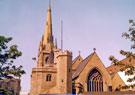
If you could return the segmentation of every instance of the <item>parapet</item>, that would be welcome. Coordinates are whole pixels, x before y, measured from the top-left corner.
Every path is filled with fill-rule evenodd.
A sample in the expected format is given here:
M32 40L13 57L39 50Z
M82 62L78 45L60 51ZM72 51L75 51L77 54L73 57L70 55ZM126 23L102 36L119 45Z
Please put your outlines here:
M72 52L67 50L63 50L65 51L59 51L57 54L57 58L60 56L67 56L72 57Z

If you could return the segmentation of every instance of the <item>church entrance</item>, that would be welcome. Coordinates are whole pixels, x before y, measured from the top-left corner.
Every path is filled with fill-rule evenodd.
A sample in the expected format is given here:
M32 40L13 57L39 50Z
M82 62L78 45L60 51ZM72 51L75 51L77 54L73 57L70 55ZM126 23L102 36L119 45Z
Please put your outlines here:
M90 92L102 92L103 90L103 79L101 74L96 68L94 69L89 73L87 83L87 91Z

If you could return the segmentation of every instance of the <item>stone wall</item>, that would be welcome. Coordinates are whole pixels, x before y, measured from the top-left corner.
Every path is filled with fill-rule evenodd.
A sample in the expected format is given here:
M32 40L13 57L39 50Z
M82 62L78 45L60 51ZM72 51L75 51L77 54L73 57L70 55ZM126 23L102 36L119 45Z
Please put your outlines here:
M72 53L67 51L63 51L65 52L59 52L57 57L59 62L58 61L57 68L57 83L58 93L61 94L71 94L72 92Z
M88 62L86 66L84 67L82 72L81 72L79 76L75 81L76 85L77 83L81 83L82 86L83 84L83 88L86 93L87 91L87 82L88 76L90 72L93 68L96 68L101 74L103 78L103 91L108 91L108 86L112 86L112 84L111 77L103 64L95 52L92 57Z
M31 86L30 95L39 95L41 93L45 93L50 89L55 86L56 86L56 77L57 69L52 67L44 68L46 67L42 68L33 68L32 72L31 81ZM46 81L46 77L49 73L51 76L51 81Z

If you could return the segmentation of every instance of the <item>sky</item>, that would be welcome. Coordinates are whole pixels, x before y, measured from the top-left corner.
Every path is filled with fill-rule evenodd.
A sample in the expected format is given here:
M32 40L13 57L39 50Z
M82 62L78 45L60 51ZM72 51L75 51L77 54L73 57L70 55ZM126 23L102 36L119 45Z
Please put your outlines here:
M130 41L123 38L121 36L123 32L127 32L130 25L128 22L129 19L135 19L135 0L51 0L52 16L52 20L53 34L54 38L57 38L58 42L59 49L61 44L60 42L61 28L61 21L63 21L63 49L72 51L73 55L73 59L78 56L80 50L82 58L85 58L93 52L93 48L95 48L98 55L105 66L107 67L111 65L111 61L108 60L109 56L113 55L120 60L125 58L118 53L122 49L127 51L130 50L130 45L131 45ZM49 0L0 0L0 35L7 37L13 37L13 40L8 45L17 44L19 49L24 54L14 62L17 66L21 64L26 72L26 74L22 76L21 81L22 91L30 91L30 79L32 68L36 66L36 62L32 60L32 57L37 57L38 51L39 43L44 32L46 21L47 12Z

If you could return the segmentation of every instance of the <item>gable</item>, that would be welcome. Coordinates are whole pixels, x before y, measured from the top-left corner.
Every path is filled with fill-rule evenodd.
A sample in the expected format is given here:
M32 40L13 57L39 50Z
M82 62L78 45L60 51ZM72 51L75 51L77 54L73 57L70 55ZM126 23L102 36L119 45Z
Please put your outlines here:
M88 60L80 73L80 74L83 73L81 74L86 73L88 74L93 68L97 68L103 76L108 76L106 75L110 76L107 70L106 69L106 68L103 63L102 63L100 59L96 53L93 53L89 58L89 60Z
M102 63L100 59L96 53L95 51L94 53L93 53L86 58L86 59L82 61L78 67L76 72L72 75L72 79L75 83L79 83L83 85L85 91L87 91L87 84L89 80L88 81L88 77L93 70L95 69L100 73L103 80L104 86L104 91L108 91L108 86L112 86L111 76L109 74L103 63Z
M78 67L79 65L82 61L83 60L81 56L80 55L78 56L73 60L72 65L72 70L75 71Z
M122 78L119 74L120 73L116 73L112 79L112 88L114 91L120 86L118 85L124 86L125 84L125 83Z
M73 73L72 78L73 79L77 77L82 71L90 59L92 57L93 53L90 55L81 62L75 72Z
M97 52L95 52L91 54L81 62L74 74L72 75L72 79L76 78L77 77L84 71L84 73L86 69L87 70L90 72L90 70L96 67L97 68L101 71L104 72L102 71L106 72L106 74L110 76L107 70L106 69L106 68L103 63L102 63L100 59L96 53Z

